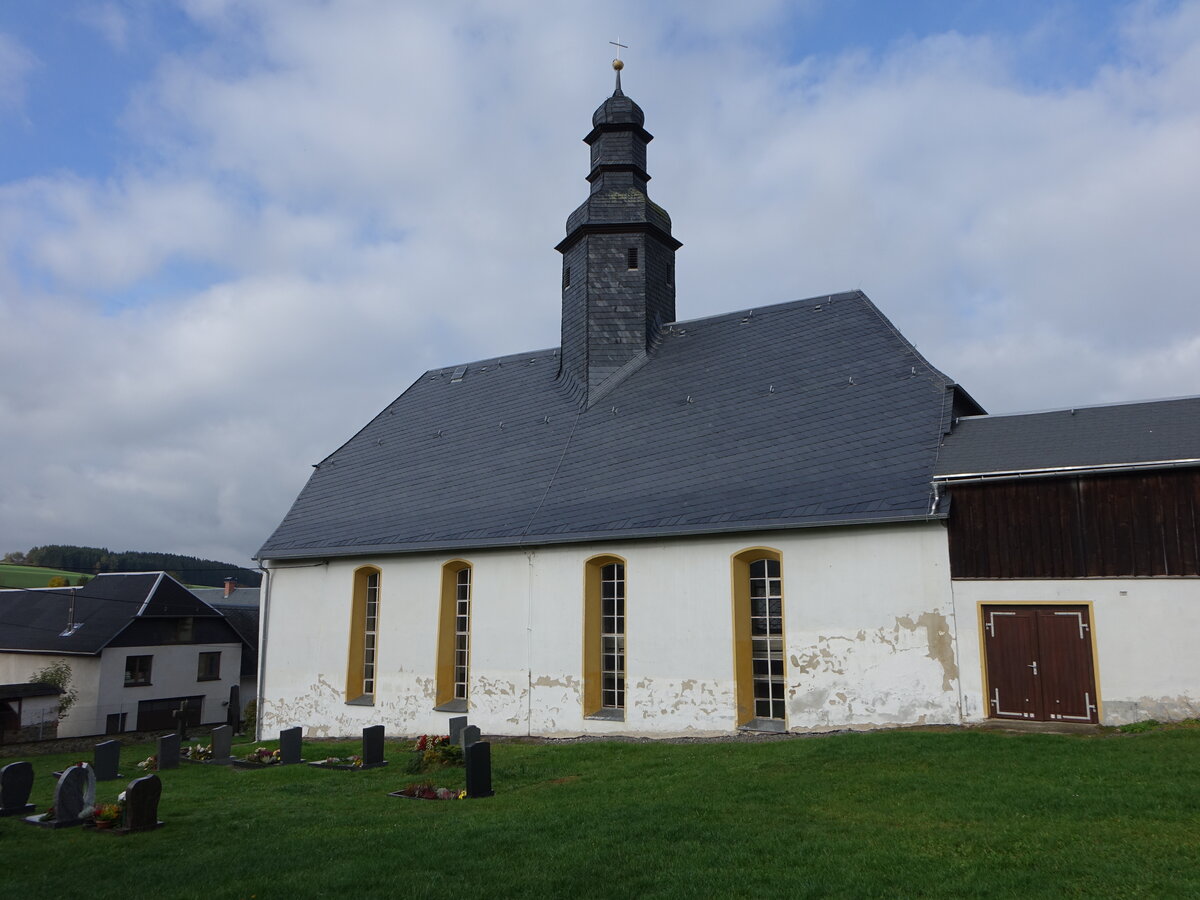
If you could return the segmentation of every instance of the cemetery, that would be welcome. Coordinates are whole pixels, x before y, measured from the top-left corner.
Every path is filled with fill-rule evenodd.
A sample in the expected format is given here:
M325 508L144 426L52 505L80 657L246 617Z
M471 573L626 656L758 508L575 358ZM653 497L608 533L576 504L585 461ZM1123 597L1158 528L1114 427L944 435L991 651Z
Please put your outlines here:
M1085 894L1123 889L1155 896L1200 890L1200 863L1182 850L1200 841L1200 786L1180 766L1200 750L1200 727L1095 736L1014 735L952 729L733 741L568 740L488 739L461 717L441 735L396 736L375 725L352 738L316 739L295 726L266 739L194 731L188 740L224 753L230 764L184 764L177 733L138 745L99 741L90 759L67 753L0 760L0 837L5 843L11 897L70 897L74 877L86 870L90 895L183 897L432 894L466 890L488 894L605 895L610 882L624 892L654 895L765 893L879 895L963 896L987 878L997 895L1035 895L1051 884ZM1094 864L1064 881L1063 854L1085 854ZM305 766L329 758L362 760L362 765ZM246 845L247 852L229 855L230 845ZM395 799L466 801L399 803Z

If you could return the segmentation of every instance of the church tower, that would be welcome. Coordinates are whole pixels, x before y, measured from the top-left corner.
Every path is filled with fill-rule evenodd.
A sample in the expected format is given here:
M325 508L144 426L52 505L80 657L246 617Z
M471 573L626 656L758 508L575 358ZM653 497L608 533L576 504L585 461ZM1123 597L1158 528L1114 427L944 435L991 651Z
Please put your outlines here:
M643 110L622 92L620 74L623 65L619 59L612 63L616 72L616 90L593 114L593 130L583 139L591 147L590 195L567 219L565 239L555 247L562 253L562 332L560 378L574 381L591 402L607 381L627 366L634 366L652 350L662 328L675 320L675 252L682 244L672 236L670 216L647 196L646 148L653 135L645 130Z

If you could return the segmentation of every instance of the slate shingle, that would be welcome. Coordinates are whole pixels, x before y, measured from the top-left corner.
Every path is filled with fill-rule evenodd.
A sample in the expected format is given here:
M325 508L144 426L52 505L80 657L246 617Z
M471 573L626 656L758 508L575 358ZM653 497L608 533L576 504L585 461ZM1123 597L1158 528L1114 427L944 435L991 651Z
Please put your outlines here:
M1200 397L1184 398L1009 415L964 418L957 421L944 443L934 470L938 479L1066 469L1080 469L1187 462L1200 465Z
M926 518L934 460L953 405L955 385L920 356L862 292L850 292L675 324L643 363L623 370L620 381L589 407L558 377L557 353L553 349L470 363L460 383L449 383L456 366L428 372L317 468L279 527L258 552L258 557L279 559L623 538Z

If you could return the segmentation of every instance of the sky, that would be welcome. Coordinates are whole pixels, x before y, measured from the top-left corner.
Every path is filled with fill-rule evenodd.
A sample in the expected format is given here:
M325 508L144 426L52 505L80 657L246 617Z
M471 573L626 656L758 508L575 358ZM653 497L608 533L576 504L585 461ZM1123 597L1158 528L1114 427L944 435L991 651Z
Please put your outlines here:
M624 44L623 88L646 112L651 197L671 213L677 239L677 314L683 320L861 288L921 352L993 413L1200 394L1200 1L994 0L739 0L418 3L395 0L0 1L0 554L50 543L173 552L246 564L282 518L312 469L428 369L558 345L561 240L567 215L586 197L590 114L612 91L612 40Z

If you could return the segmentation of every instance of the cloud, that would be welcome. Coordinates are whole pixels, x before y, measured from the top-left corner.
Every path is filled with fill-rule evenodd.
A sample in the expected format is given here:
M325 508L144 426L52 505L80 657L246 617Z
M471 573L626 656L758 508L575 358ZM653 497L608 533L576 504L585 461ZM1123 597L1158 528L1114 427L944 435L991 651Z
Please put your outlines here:
M81 22L95 30L115 50L122 52L127 50L130 26L127 17L115 3L108 2L96 4L81 5L75 12Z
M243 561L277 524L310 470L426 369L558 343L560 240L567 214L585 197L589 116L611 89L610 48L592 38L594 12L567 4L234 3L188 0L193 33L185 47L165 45L120 122L126 154L105 178L53 172L0 186L0 418L18 438L0 445L0 552L53 541L165 550ZM629 49L623 85L647 112L652 196L672 214L678 238L679 315L685 319L861 286L932 361L995 411L1200 393L1200 313L1192 302L1200 231L1200 176L1192 158L1199 143L1200 3L1132 6L1112 38L1118 50L1087 77L1049 86L1024 77L1029 58L1062 23L1038 21L1024 37L949 30L799 58L784 36L820 24L823 6L761 2L730 20L727 6L627 4L609 10ZM149 52L152 22L106 34L133 52Z
M24 98L27 78L37 65L36 57L13 37L0 32L0 109L19 107Z

